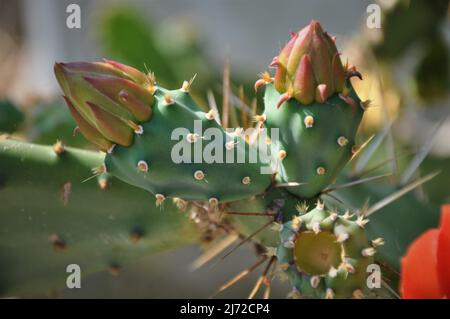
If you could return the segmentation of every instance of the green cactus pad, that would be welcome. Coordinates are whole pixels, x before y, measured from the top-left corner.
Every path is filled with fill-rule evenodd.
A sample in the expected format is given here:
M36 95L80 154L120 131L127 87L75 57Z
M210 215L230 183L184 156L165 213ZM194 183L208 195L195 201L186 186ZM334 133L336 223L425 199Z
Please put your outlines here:
M95 272L109 270L115 274L120 268L151 254L198 242L199 238L196 227L190 221L187 214L181 213L171 201L159 208L155 208L152 197L145 191L130 186L107 174L82 182L92 175L91 168L101 164L104 157L101 153L70 148L45 146L9 140L0 140L0 296L13 296L30 293L46 293L65 287L68 274L66 269L69 264L80 265L82 278Z
M225 202L241 199L261 193L271 184L271 174L262 174L260 169L263 165L258 154L256 162L250 162L250 152L253 147L246 143L242 137L225 131L211 116L199 109L188 93L181 90L167 91L158 87L155 96L157 101L153 108L153 116L151 120L142 124L143 133L135 136L133 144L128 147L116 146L111 153L106 156L105 163L108 171L129 184L145 189L155 194L159 194L161 199L168 197L177 197L186 200L207 200L214 198L221 202ZM216 160L210 156L215 162L208 163L209 154L218 155ZM207 136L210 128L214 129L215 135ZM231 150L226 147L226 143L232 141ZM202 127L200 131L196 130L195 125ZM181 161L180 157L189 154ZM173 156L179 156L176 161Z
M352 148L355 144L355 135L363 114L363 109L360 104L360 100L352 89L348 95L353 101L355 105L350 105L341 98L341 94L335 94L323 103L315 103L304 106L294 99L287 100L281 107L276 108L281 95L275 89L272 84L267 84L264 101L265 107L266 124L269 136L272 128L279 128L279 142L272 141L271 148L273 154L277 154L281 151L285 151L285 157L279 164L277 178L283 182L301 183L295 187L289 187L288 191L304 198L311 198L317 195L333 181L352 156ZM346 86L351 87L349 81Z

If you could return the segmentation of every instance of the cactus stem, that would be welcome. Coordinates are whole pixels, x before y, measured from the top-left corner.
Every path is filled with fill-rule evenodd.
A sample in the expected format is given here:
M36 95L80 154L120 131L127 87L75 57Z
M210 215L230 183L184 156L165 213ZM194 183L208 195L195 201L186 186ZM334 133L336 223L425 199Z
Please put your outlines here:
M156 194L155 197L156 200L155 203L157 207L162 206L162 205L164 202L166 198L165 197L163 194Z
M352 296L355 299L364 299L364 294L361 289L357 289L353 291Z
M57 140L55 144L53 144L53 151L54 151L56 155L60 155L64 153L65 151L65 147L61 140Z
M312 276L310 280L310 284L312 288L317 288L319 286L320 282L320 277L318 276Z
M241 181L243 185L249 185L251 182L251 178L249 176L245 176L242 180L243 181Z
M337 140L338 145L342 147L346 146L348 143L349 142L348 139L343 136L340 136Z
M164 105L168 106L174 104L175 101L174 100L170 94L166 94L165 96L164 94Z
M116 144L112 144L107 150L108 155L109 154L112 154L114 149L116 146Z
M376 249L372 247L367 248L363 249L361 253L362 255L362 256L366 257L370 257L375 255L376 251Z
M49 241L52 245L54 250L57 251L62 251L66 249L66 242L57 234L50 234L48 238Z
M141 160L137 163L137 167L139 171L144 172L148 172L149 167L148 166L147 162L143 160Z
M381 238L378 238L374 240L371 241L373 247L376 248L380 246L384 245L384 243L385 243L383 238L379 237Z
M335 295L333 290L331 288L327 288L325 296L325 299L334 299Z
M326 169L324 167L320 166L316 169L317 176L318 175L324 175L326 173Z
M205 176L204 172L200 170L198 170L194 172L194 178L199 181L203 180Z
M310 115L309 115L304 118L304 123L306 128L309 128L313 127L314 123L314 118Z

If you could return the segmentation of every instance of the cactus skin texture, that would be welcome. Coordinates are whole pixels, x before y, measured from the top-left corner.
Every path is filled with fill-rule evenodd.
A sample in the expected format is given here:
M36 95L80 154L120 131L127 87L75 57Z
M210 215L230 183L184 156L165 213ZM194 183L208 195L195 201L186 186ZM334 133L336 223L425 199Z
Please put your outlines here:
M65 287L67 276L66 267L70 264L78 264L81 268L82 278L92 273L105 270L115 274L122 267L147 255L194 243L199 240L198 231L190 221L187 214L182 214L172 202L166 203L163 208L155 208L153 201L146 191L131 187L111 175L103 174L96 179L84 180L92 174L90 169L101 164L104 156L100 153L69 148L44 146L9 140L0 140L0 296L11 296L39 292L43 293Z
M367 274L366 269L369 264L373 263L373 256L376 249L370 245L365 233L364 226L365 221L361 218L355 219L348 214L340 215L325 208L324 204L319 202L316 207L307 213L296 216L289 222L284 223L280 231L281 243L277 248L276 253L280 266L288 275L292 284L301 296L320 298L336 298L363 297Z
M271 175L265 175L260 173L261 162L250 163L249 156L251 146L245 142L241 136L235 136L224 131L217 122L199 109L188 93L178 90L168 91L158 88L154 96L157 102L153 108L153 119L142 125L144 133L136 136L133 144L128 147L117 146L111 154L107 154L105 162L108 171L129 183L148 190L155 194L161 194L165 197L177 197L187 200L200 200L207 201L212 198L216 198L221 202L226 202L241 199L264 192L271 182ZM233 155L232 163L206 163L205 158L199 163L194 162L196 154L203 154L209 143L214 144L219 148L224 157L229 153ZM173 160L171 150L176 150L177 144L190 152L190 163L177 163ZM221 144L208 140L207 133L210 128L215 129L223 143ZM201 125L204 135L194 136L195 125ZM182 128L183 132L172 139L171 134L176 128ZM139 162L147 164L149 169L140 170L136 168ZM236 162L241 156L245 158L245 163ZM231 150L226 148L226 143L233 144ZM171 105L167 105L167 100L170 96ZM189 142L189 135L193 138L194 142ZM176 157L184 151L176 152ZM225 181L229 186L225 187Z
M282 182L301 183L296 187L290 187L289 191L304 198L311 198L317 195L335 179L337 175L351 158L355 135L364 111L364 106L354 91L348 79L354 75L361 76L354 69L342 66L334 41L328 34L324 32L318 22L312 21L309 25L294 35L270 65L277 69L274 80L266 72L256 84L255 88L266 84L266 90L264 99L265 107L264 116L269 135L272 128L279 128L279 143L271 143L272 154L283 154L279 163L277 178Z
M270 83L266 88L265 99L265 107L266 125L270 134L272 128L279 128L279 143L271 143L272 154L277 154L282 150L286 152L285 158L279 162L277 178L282 182L290 182L299 183L299 186L289 187L288 190L303 198L311 198L316 196L334 180L352 156L352 148L355 144L355 135L363 113L359 107L354 110L336 94L323 103L314 103L306 106L293 99L286 101L281 109L276 109L276 105L281 96ZM355 101L359 101L353 90L349 94Z

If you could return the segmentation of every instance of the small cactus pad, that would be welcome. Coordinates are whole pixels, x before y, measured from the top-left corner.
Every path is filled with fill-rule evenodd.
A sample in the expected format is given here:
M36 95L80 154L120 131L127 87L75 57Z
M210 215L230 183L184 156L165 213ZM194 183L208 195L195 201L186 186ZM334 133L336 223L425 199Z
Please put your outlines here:
M263 164L259 160L252 162L249 157L252 151L255 155L257 151L240 136L224 131L222 127L198 108L188 93L181 90L169 91L158 87L154 95L156 102L153 108L153 116L151 120L142 124L142 133L135 135L133 143L127 147L117 145L111 153L106 156L105 163L108 171L128 183L167 197L176 197L185 200L200 200L207 201L211 198L217 198L220 203L240 199L264 192L271 182L271 174L262 174L260 169ZM218 156L216 162L209 162L208 156L214 160L214 154ZM201 130L196 129L201 126Z
M271 139L273 133L272 129L279 129L279 137L271 145L272 154L278 154L282 149L287 154L278 167L277 178L283 182L298 183L299 187L290 187L289 191L304 198L311 198L317 195L335 179L337 175L352 156L351 149L354 144L354 140L364 109L349 80L353 76L361 77L354 67L343 66L336 47L334 38L324 31L318 21L312 21L308 26L293 34L289 42L273 60L270 66L276 68L274 79L268 72L263 73L260 80L256 82L255 89L266 85L264 118Z
M310 198L316 196L333 181L352 156L352 147L355 143L355 135L364 111L358 106L354 107L346 102L340 95L336 94L331 97L324 103L314 103L306 106L293 99L284 102L283 108L277 109L276 105L281 96L270 83L266 86L265 101L265 110L267 131L270 135L273 129L278 128L279 139L271 144L271 154L278 154L279 150L283 150L288 154L279 164L277 178L284 182L292 182L301 184L295 187L289 187L289 191L304 198ZM360 101L353 90L349 92L348 97L354 101L356 106Z
M263 165L260 155L255 146L250 146L240 134L227 132L217 123L212 115L201 111L189 94L191 82L185 81L180 89L170 91L156 86L156 82L153 74L145 74L134 68L112 61L107 60L103 62L88 62L56 63L54 68L56 77L64 93L64 97L72 115L84 136L108 154L105 159L105 169L120 179L132 185L151 191L155 196L157 206L162 205L167 197L175 197L187 200L207 200L215 197L220 202L240 199L263 192L271 183L271 174L262 174L261 169Z
M294 216L291 221L284 223L280 231L281 244L277 247L276 254L281 267L287 274L293 286L303 297L318 298L346 298L360 296L366 286L367 266L372 263L375 249L367 239L361 217L356 218L347 213L342 215L327 209L320 201L316 207L307 213Z

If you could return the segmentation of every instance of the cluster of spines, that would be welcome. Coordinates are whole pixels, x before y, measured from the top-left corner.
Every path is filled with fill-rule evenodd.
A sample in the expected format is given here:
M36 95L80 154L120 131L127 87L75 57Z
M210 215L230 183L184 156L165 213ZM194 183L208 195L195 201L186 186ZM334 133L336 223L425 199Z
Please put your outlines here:
M316 207L306 214L303 208L300 214L293 217L291 221L284 223L280 229L281 244L277 247L276 252L281 269L287 273L294 287L295 295L299 294L304 297L341 298L351 297L356 298L363 298L364 294L366 266L371 263L377 247L384 243L382 237L369 242L365 234L364 227L369 221L362 216L356 217L348 212L342 214L326 209L322 203L318 202ZM334 262L330 261L322 263L309 260L305 260L308 253L319 254L323 246L319 245L329 245L325 251L331 254L336 253ZM297 250L302 246L302 252Z

